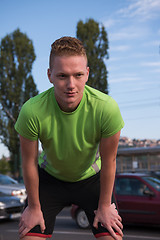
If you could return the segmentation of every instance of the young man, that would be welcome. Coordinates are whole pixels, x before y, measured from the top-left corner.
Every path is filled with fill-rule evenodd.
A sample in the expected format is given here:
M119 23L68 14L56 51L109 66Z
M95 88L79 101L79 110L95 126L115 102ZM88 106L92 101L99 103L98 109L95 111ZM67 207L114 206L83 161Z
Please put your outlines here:
M123 237L121 218L111 200L116 168L116 157L120 131L124 124L117 104L111 97L85 85L88 79L89 73L86 52L82 44L78 39L69 37L64 37L55 41L52 45L48 75L49 80L55 86L48 90L29 100L23 106L15 126L20 136L22 159L23 176L28 196L28 203L22 215L19 227L20 238L27 240L41 240L50 237L53 231L56 215L66 206L70 204L76 204L82 207L85 211L88 218L94 235L101 240L109 240L114 239L119 240ZM38 139L42 144L43 150L42 154L38 158ZM96 156L98 148L101 156Z

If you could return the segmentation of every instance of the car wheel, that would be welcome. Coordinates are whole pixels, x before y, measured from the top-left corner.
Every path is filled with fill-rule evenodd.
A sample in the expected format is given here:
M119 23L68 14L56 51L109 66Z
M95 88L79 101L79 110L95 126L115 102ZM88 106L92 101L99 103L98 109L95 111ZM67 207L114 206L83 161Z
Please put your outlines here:
M76 222L79 227L85 229L89 227L89 223L87 217L85 213L82 209L80 209L77 211L76 218Z

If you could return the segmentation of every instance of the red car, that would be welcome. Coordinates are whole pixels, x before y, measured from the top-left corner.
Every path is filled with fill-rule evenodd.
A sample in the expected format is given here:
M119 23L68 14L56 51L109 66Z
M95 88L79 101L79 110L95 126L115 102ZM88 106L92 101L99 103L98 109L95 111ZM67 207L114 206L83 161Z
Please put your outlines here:
M149 174L133 173L122 173L116 175L115 186L115 193L116 199L118 206L119 213L122 218L124 225L128 224L132 224L137 225L137 224L153 226L160 225L160 179L154 175ZM90 227L86 216L83 210L78 206L73 205L71 211L71 215L76 221L79 227L84 228Z
M120 174L116 176L115 186L115 190L117 202L119 210L119 214L121 215L124 224L131 224L129 223L135 224L160 225L160 179L156 176L134 173L128 174Z

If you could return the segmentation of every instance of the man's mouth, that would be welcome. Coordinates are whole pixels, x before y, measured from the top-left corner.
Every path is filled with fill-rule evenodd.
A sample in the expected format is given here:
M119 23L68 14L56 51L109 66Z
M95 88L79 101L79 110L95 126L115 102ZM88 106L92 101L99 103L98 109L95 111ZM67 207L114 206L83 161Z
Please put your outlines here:
M66 95L71 97L75 95L77 93L75 92L65 92Z

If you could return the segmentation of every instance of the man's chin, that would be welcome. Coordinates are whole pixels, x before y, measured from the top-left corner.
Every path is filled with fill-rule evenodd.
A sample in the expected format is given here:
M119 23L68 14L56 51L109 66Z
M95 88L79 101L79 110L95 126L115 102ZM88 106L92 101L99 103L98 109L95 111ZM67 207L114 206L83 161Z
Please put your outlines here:
M71 102L71 98L70 101L66 101L65 108L67 111L72 112L73 111L78 107L79 103L79 102L74 101L76 100L72 101Z

